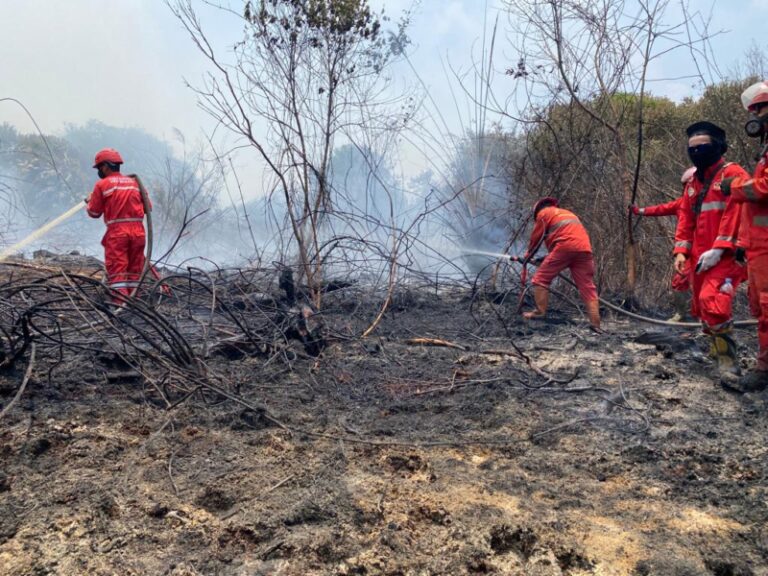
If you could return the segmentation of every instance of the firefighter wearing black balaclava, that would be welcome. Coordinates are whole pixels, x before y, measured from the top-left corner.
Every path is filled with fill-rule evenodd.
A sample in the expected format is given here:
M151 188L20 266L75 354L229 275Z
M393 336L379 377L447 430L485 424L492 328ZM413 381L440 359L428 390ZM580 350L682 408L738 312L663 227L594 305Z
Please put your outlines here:
M732 301L735 290L745 278L744 268L734 260L740 221L740 206L721 192L721 183L725 178L746 177L746 172L738 164L725 162L723 155L727 149L726 135L723 129L712 123L702 121L693 124L687 128L689 158L697 170L691 186L687 187L679 213L675 237L674 258L675 269L682 274L688 262L691 268L690 277L693 295L691 314L702 321L704 332L711 337L711 355L716 359L722 383L727 384L738 379L739 371L736 345L732 335Z

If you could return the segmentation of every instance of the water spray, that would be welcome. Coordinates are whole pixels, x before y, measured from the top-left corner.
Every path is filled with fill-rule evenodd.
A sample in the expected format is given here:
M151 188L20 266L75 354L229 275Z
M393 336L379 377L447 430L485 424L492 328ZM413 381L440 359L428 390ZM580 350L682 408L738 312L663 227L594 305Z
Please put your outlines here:
M42 226L20 241L0 252L0 262L4 261L10 256L18 252L24 247L38 239L63 222L82 210L84 201L80 200L76 204L58 217Z
M461 253L463 257L464 256L475 255L486 256L497 259L513 260L514 257L508 254L504 253L498 253L486 251L465 251Z

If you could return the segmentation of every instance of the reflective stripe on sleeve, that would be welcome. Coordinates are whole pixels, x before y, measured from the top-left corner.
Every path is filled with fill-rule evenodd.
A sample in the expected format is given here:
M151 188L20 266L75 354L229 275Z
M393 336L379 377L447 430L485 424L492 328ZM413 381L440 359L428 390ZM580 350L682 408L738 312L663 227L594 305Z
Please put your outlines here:
M687 241L677 241L679 242L675 242L675 248L679 248L690 249L692 248L692 243Z
M718 242L728 242L732 243L735 242L735 238L731 236L717 236L715 241Z

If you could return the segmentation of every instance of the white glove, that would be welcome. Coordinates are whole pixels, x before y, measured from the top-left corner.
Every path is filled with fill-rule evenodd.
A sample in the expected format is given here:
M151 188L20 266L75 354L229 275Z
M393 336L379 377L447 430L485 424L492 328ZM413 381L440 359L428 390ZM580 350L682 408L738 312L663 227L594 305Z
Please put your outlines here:
M701 254L698 260L696 268L696 272L699 273L705 272L713 267L719 262L724 251L723 249L711 249Z

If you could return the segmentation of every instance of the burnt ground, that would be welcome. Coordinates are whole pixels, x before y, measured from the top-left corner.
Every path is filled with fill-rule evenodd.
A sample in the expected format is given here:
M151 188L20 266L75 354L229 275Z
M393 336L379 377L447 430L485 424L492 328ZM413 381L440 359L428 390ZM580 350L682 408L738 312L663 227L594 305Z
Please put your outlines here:
M239 395L263 405L291 430L281 428L259 412L211 395L194 395L167 412L152 388L108 357L82 353L57 370L40 361L20 402L0 422L0 573L7 575L427 575L499 574L522 575L768 575L768 398L730 394L715 384L704 341L694 332L677 333L660 344L645 344L658 329L609 317L606 336L591 334L584 321L554 314L552 322L524 325L512 320L514 307L474 301L465 292L437 295L416 290L399 297L373 337L363 340L342 336L359 308L341 295L323 320L334 338L316 359L297 349L282 362L270 362L225 351L208 361ZM19 385L24 365L0 378L0 402L5 406ZM414 337L442 338L465 349L415 344ZM755 355L752 330L741 334L743 356ZM532 359L534 370L514 352L513 343Z

